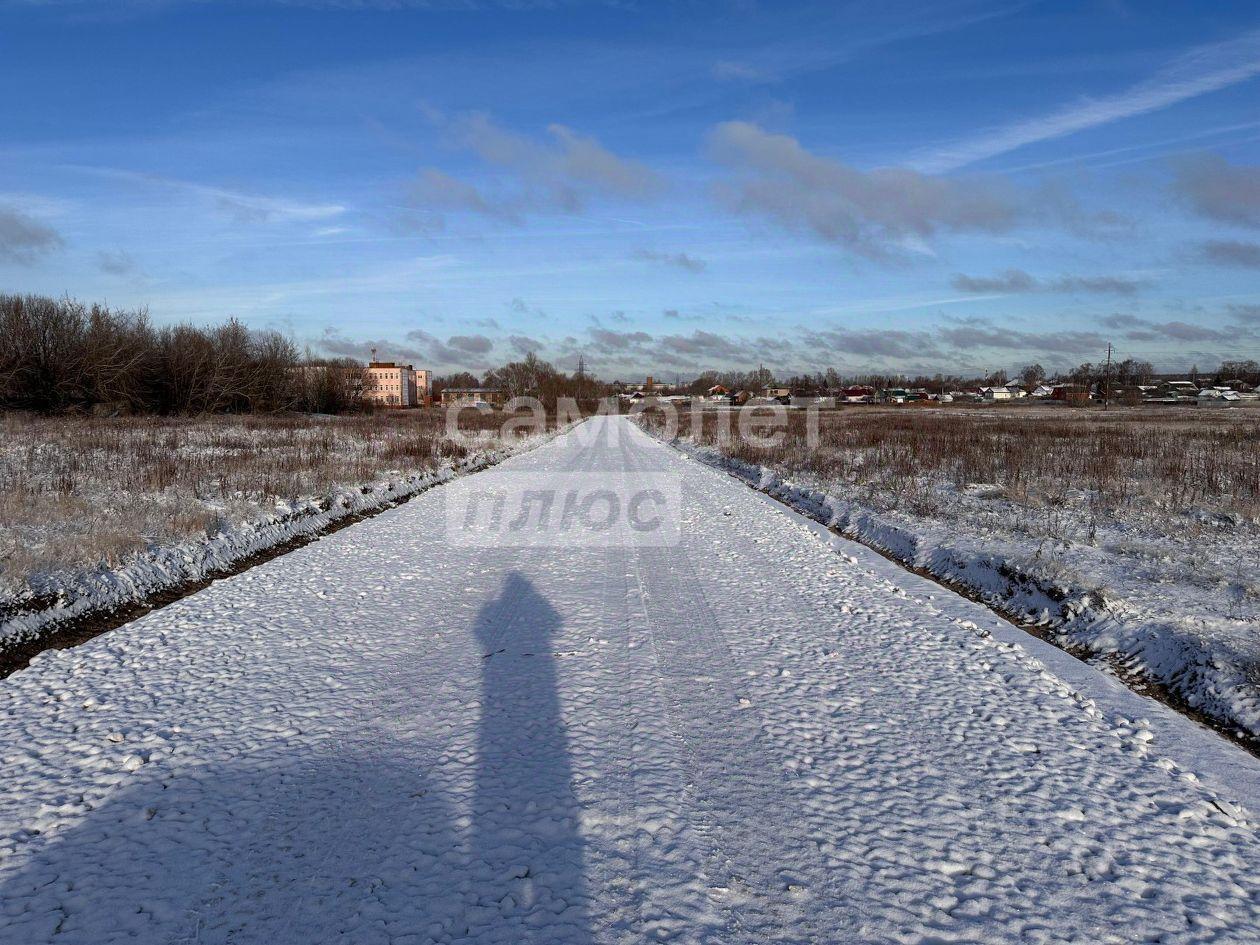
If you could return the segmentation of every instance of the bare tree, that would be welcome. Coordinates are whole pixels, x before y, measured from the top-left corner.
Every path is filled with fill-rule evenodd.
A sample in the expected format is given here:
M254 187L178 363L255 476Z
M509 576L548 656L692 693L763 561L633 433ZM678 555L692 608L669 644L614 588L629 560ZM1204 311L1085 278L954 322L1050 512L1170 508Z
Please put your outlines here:
M293 342L273 331L254 332L235 319L208 329L184 325L154 330L145 311L118 311L96 304L89 309L78 301L34 296L0 295L0 404L50 411L105 406L111 409L165 412L275 411L291 408L299 404L299 388L295 371L299 359Z

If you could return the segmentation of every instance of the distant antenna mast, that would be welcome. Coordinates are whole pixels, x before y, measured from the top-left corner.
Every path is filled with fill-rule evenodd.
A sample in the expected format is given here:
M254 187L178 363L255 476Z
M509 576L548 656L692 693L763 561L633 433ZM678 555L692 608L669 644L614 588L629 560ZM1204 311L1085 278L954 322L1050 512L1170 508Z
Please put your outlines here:
M1103 401L1103 410L1108 409L1109 403L1112 354L1112 345L1109 341L1107 348L1106 365L1105 367L1101 392Z
M377 348L374 347L370 349L371 351L371 359L374 364L377 360Z

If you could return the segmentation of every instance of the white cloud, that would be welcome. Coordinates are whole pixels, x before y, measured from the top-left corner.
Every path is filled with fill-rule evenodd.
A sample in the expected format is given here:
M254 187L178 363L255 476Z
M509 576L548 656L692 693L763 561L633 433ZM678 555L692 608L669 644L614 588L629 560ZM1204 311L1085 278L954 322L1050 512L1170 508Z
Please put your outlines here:
M307 203L284 198L248 193L146 173L115 168L66 164L67 168L114 180L156 187L179 192L203 199L242 222L306 222L327 220L345 214L345 206L333 203Z
M1236 165L1217 154L1201 154L1175 162L1174 192L1198 213L1208 218L1235 225L1260 228L1260 165Z
M39 256L59 248L64 244L60 234L50 226L20 209L12 206L0 206L0 261L7 260L25 264L32 263Z
M1040 291L1067 293L1090 293L1133 294L1145 286L1143 281L1124 275L1066 275L1050 280L1040 280L1019 269L1009 269L1001 273L991 276L971 276L960 273L956 274L951 284L956 289L963 292L1004 294Z
M764 70L744 62L731 60L719 60L712 65L711 73L714 78L723 81L738 81L755 82L771 78Z
M135 258L125 250L109 251L103 250L97 253L97 263L102 272L113 275L122 276L131 275L138 272L139 266Z
M708 264L702 259L692 256L685 252L671 253L642 248L637 250L632 254L633 258L644 261L659 263L680 268L695 273L703 272Z
M412 188L412 201L419 207L437 209L459 209L518 223L525 212L537 211L581 212L592 197L599 195L624 200L644 200L658 195L665 187L659 175L641 163L614 154L594 139L557 123L547 126L547 137L531 138L500 127L482 113L471 113L449 118L430 108L430 116L456 145L472 152L487 165L507 173L508 187L480 187L435 168L423 168Z
M1153 111L1246 81L1260 74L1260 29L1228 41L1194 48L1181 56L1153 76L1119 93L1070 104L1049 113L998 127L925 154L910 162L911 166L928 173L946 172L1038 142L1066 136L1094 127Z
M1002 232L1014 226L1021 211L1011 192L998 181L959 181L933 177L903 168L879 168L867 171L809 152L793 137L769 133L747 122L728 122L717 126L709 138L715 156L736 170L737 178L720 185L720 191L735 211L767 217L788 228L805 231L871 258L900 256L910 248L922 252L928 238L941 231Z

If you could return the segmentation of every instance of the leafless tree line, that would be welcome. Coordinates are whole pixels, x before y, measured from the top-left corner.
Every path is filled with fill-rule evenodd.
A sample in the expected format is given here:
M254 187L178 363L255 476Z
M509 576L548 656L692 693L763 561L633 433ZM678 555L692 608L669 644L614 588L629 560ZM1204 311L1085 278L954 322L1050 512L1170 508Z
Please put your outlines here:
M252 330L234 318L212 328L183 325L157 328L150 324L145 310L128 311L41 296L0 294L0 405L44 411L89 410L175 414L266 412L293 408L337 412L354 406L355 387L343 365L304 363L292 341L277 332Z
M504 392L510 398L530 396L536 398L549 410L554 409L561 398L571 398L587 409L597 409L596 401L616 392L614 386L599 380L583 370L571 375L559 370L552 364L529 351L522 360L508 362L485 373L482 379L468 372L439 376L433 379L433 396L440 397L442 391L452 388L469 388L484 387Z

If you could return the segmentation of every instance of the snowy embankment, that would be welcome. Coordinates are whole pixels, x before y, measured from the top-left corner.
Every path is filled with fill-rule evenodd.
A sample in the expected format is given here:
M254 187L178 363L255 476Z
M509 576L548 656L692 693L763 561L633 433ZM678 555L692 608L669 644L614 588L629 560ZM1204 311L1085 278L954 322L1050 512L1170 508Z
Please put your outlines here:
M545 443L559 433L548 433L474 452L430 470L409 474L400 472L361 487L338 487L324 495L277 502L273 512L229 524L213 535L194 540L156 544L128 555L115 566L102 565L96 569L53 573L42 578L38 597L0 601L0 650L37 639L66 622L142 602L154 595L227 572L247 559L292 541L313 537L348 518L378 512L448 480L495 465L507 457Z
M676 439L672 445L696 460L725 471L830 528L970 594L1018 622L1034 626L1051 641L1129 679L1152 683L1247 741L1260 740L1260 636L1256 616L1243 610L1251 578L1240 566L1233 579L1222 579L1221 556L1246 553L1234 541L1135 534L1131 528L1101 526L1094 541L1060 541L1052 548L1019 526L1008 502L995 509L991 497L977 487L942 496L952 507L947 515L931 518L896 509L876 509L856 498L836 494L836 485L808 475L793 478L776 469L735 459L714 448ZM1197 567L1205 559L1215 559L1215 568ZM1195 568L1178 568L1184 561L1195 561Z

